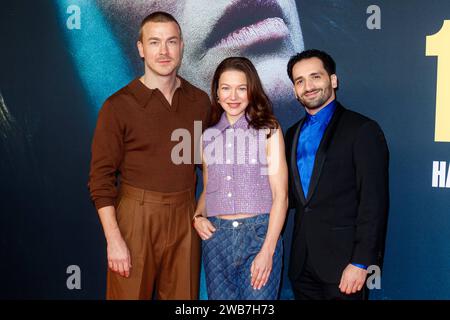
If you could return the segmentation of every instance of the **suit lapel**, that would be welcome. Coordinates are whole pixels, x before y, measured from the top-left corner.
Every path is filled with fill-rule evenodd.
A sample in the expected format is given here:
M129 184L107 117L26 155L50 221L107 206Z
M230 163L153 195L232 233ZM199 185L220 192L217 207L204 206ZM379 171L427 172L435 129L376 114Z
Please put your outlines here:
M292 150L291 155L291 159L290 159L295 189L298 192L296 192L300 199L303 204L305 204L306 200L304 194L305 194L302 187L302 183L301 182L297 164L297 149L298 141L301 129L304 122L306 118L304 117L299 123L297 127L293 138L291 150Z
M334 113L328 126L324 133L323 137L321 141L315 157L314 165L309 187L308 196L305 202L308 203L311 199L314 193L318 183L326 157L329 146L335 134L336 128L339 121L341 115L344 110L344 108L338 103Z

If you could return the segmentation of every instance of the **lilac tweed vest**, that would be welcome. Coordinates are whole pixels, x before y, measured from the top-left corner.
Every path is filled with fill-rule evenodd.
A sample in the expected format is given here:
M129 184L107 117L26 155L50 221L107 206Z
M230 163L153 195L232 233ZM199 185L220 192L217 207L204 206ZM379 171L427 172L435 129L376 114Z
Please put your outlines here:
M272 196L267 172L266 143L266 134L264 130L256 130L248 127L248 122L244 114L231 126L224 112L216 125L206 130L203 134L203 154L208 172L208 179L206 189L206 206L207 216L244 213L257 214L269 214L272 204Z

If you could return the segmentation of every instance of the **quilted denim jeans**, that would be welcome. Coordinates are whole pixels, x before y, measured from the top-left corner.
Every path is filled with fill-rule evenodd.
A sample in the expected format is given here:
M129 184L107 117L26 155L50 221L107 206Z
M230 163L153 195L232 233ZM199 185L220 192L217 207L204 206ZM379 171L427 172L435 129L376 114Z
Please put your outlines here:
M277 300L282 267L282 258L283 248L281 236L279 238L273 258L272 269L267 283L259 291L252 288L251 283L250 268L254 259L259 252L265 239L267 231L269 219L269 213L248 218L233 220L227 220L214 217L208 218L216 228L216 230L210 239L203 241L203 261L204 265L208 298L212 300Z

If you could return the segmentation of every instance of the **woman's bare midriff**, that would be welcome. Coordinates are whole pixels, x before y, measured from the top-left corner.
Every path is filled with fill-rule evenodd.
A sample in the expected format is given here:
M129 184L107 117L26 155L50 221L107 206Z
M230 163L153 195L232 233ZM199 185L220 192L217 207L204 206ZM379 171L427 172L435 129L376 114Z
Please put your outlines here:
M221 219L229 220L233 220L247 218L255 216L256 214L243 213L239 213L237 214L219 215L215 216Z

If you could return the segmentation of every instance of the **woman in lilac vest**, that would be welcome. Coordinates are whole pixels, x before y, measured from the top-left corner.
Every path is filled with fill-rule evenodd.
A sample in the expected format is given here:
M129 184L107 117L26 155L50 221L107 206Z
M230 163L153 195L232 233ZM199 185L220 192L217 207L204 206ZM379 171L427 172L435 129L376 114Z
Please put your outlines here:
M257 72L250 60L240 57L231 57L222 61L216 70L213 78L211 95L212 101L211 122L212 126L205 131L202 137L203 173L204 187L193 220L194 227L203 241L203 260L205 271L207 290L209 299L229 299L238 300L277 299L282 266L282 241L280 233L284 224L288 204L287 187L287 167L285 157L283 137L280 126L273 114L271 103L263 89Z

